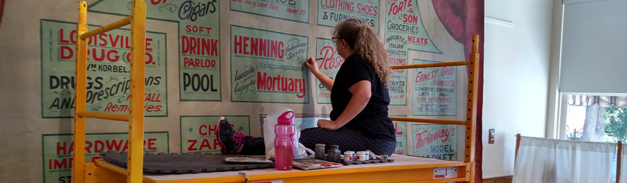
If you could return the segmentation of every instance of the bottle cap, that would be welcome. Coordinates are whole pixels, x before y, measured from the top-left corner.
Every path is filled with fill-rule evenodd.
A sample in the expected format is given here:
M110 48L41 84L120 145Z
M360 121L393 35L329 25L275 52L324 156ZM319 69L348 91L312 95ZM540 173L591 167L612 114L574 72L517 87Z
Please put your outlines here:
M339 148L339 145L330 145L331 148Z
M294 111L288 111L286 112L285 112L278 117L277 122L279 124L293 124Z
M315 144L316 147L324 147L326 145L324 144Z

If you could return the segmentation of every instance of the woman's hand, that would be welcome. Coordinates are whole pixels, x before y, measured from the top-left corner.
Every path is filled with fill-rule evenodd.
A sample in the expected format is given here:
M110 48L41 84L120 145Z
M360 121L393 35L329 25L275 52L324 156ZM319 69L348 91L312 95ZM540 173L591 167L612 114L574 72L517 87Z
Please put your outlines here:
M325 120L323 119L319 119L317 123L318 127L325 129L334 130L336 130L340 128L336 121Z
M309 70L314 74L319 73L317 61L313 58L315 57L311 57L305 62L307 63L305 63Z

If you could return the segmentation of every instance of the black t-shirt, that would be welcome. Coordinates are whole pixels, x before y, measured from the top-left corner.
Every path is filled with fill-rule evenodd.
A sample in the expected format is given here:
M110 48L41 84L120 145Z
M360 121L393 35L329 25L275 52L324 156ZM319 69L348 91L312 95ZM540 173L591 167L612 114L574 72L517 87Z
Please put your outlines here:
M343 127L351 128L359 131L363 136L371 139L395 141L395 130L393 126L393 122L388 118L388 107L390 100L388 91L384 84L379 78L370 62L362 58L358 54L353 54L344 61L337 74L334 83L331 94L331 101L333 109L330 114L331 120L336 120L345 109L353 95L348 89L359 81L366 80L371 82L371 97L364 109L352 120Z

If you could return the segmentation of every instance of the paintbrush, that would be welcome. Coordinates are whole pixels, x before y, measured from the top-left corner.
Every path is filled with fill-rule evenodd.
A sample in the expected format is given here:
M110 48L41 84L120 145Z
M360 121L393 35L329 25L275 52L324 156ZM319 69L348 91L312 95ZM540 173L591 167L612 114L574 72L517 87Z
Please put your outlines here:
M318 58L314 60L316 60L316 61L324 59L325 58ZM308 62L308 61L307 60L307 62Z

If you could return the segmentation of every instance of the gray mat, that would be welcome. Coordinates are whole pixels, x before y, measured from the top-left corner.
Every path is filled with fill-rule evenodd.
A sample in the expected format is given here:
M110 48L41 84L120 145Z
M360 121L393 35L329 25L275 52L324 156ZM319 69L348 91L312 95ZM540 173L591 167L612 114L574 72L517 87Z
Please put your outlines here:
M351 161L347 162L343 160L337 163L342 163L344 165L353 165L368 164L385 163L390 163L395 161L392 159L378 159L374 160L358 161Z
M231 157L242 156L240 155L203 154L194 154L190 153L180 154L172 153L174 154L166 154L162 153L160 154L144 154L144 164L143 169L145 173L154 174L175 174L192 173L211 172L222 171L243 170L265 168L270 168L274 166L271 164L247 164L243 163L233 164L226 164L224 160L225 157ZM111 151L105 152L101 152L102 159L108 162L119 166L126 167L127 165L127 152L117 152ZM265 155L249 155L248 157L260 157L265 158Z

